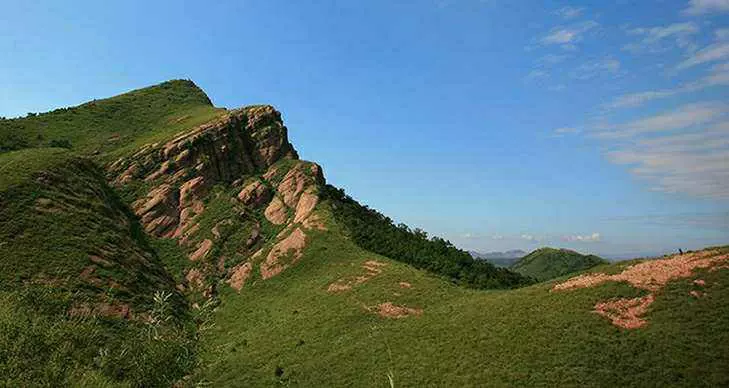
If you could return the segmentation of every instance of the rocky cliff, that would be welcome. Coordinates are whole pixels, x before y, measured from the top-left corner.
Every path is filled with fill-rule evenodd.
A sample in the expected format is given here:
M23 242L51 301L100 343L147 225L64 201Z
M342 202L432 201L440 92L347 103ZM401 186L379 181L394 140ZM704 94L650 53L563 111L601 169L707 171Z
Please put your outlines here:
M260 274L263 279L273 277L297 261L306 242L307 230L326 228L321 217L315 213L324 179L321 168L316 164L299 160L297 153L289 141L280 113L270 106L253 106L231 111L221 118L181 133L168 141L145 145L133 155L119 159L107 166L107 178L114 186L131 194L131 207L149 234L162 238L175 239L187 254L186 276L179 288L201 290L206 297L213 294L218 280L224 278L233 288L240 289L250 277Z

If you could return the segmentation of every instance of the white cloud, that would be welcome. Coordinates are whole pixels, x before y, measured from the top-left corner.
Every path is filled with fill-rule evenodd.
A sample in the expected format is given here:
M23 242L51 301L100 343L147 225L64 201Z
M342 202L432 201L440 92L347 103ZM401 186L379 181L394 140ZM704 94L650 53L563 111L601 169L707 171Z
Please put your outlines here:
M637 107L654 100L670 97L681 94L699 91L710 87L723 86L729 85L729 62L721 64L718 64L709 69L708 74L697 80L672 89L657 90L626 94L618 97L603 107L610 109Z
M558 135L573 134L581 132L577 128L571 127L562 127L554 130L554 133Z
M542 239L542 238L529 234L521 234L520 237L521 239L526 240L530 242L537 243L543 240Z
M540 79L545 78L546 78L550 75L547 72L539 69L535 69L531 71L530 72L525 78L526 81L531 81Z
M701 126L690 132L683 131L642 138L637 141L617 145L616 149L608 153L608 159L613 163L631 166L630 172L640 178L653 184L652 190L671 193L684 193L700 197L729 198L729 120L724 119L711 124Z
M544 45L558 45L567 50L572 50L576 48L575 43L582 41L584 34L600 25L596 22L592 21L586 21L584 22L578 23L568 26L559 26L554 28L545 36L540 39L540 42Z
M689 5L683 12L688 15L699 15L708 13L713 12L725 12L729 11L729 0L690 0Z
M580 80L588 80L604 74L617 74L621 68L621 64L618 60L611 58L605 58L603 59L587 62L574 69L570 74L571 77Z
M727 40L729 40L729 28L721 28L715 30L715 38L720 41Z
M698 51L691 55L689 58L678 64L677 70L682 70L706 63L713 62L729 58L729 42L723 42L710 45L705 48Z
M703 102L684 105L676 109L640 119L631 122L610 126L609 131L600 132L597 136L605 139L630 137L643 134L668 131L688 128L710 123L729 114L729 104L722 102Z
M570 242L600 242L601 240L601 234L596 232L588 235L576 235L564 236L561 238L565 241Z
M699 28L694 22L687 22L683 23L677 23L665 26L646 28L636 28L629 30L627 34L642 37L639 41L624 45L622 49L636 53L642 53L647 52L652 53L665 51L671 49L665 42L669 40L675 43L676 46L693 51L696 46L691 40L691 36L699 33Z
M605 107L612 109L630 107L636 107L642 105L647 102L653 100L672 96L676 94L676 90L660 90L656 91L650 91L634 93L623 95L616 98L609 104Z
M547 54L543 56L537 60L537 63L544 66L550 66L555 65L564 61L570 57L570 55Z
M563 18L567 20L575 18L581 16L584 11L584 7L574 7L566 6L554 11L554 14Z

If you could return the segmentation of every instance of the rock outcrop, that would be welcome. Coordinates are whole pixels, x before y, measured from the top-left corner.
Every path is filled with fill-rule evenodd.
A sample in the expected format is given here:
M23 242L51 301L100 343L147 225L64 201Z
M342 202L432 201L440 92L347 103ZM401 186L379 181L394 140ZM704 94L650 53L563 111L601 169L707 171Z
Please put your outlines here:
M133 204L134 211L140 217L147 232L160 237L179 237L188 225L181 221L190 222L192 213L200 214L203 205L198 202L207 188L215 184L230 183L243 176L264 172L276 162L282 159L297 159L298 155L288 140L286 127L282 123L280 113L270 106L255 106L232 111L219 120L203 125L181 134L166 143L145 144L133 157L120 159L108 166L107 170L111 182L118 187L134 181L141 181L154 186L145 196Z
M288 140L286 127L282 123L280 113L270 106L254 106L231 111L214 121L183 132L166 142L145 145L131 157L118 160L107 166L108 179L115 185L136 191L137 200L133 202L132 209L139 218L147 233L159 237L177 239L191 261L196 263L186 279L187 289L204 289L202 282L208 278L223 277L232 288L240 290L254 272L254 267L260 265L260 275L264 280L277 275L300 259L306 244L306 229L326 229L322 219L315 213L321 187L325 182L321 167L314 163L298 160L298 155ZM264 219L271 224L274 235L263 235L260 222ZM232 208L233 212L221 212L221 202ZM260 256L250 255L255 249Z

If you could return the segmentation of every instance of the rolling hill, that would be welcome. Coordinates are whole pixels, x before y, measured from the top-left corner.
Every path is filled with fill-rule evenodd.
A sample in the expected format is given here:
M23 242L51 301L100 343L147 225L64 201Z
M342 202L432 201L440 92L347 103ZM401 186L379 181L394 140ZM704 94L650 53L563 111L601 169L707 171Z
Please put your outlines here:
M720 386L729 384L725 366L729 361L729 310L724 302L729 294L729 249L719 247L653 261L636 261L593 267L593 257L566 260L572 254L543 252L522 263L522 273L477 260L447 241L396 223L326 182L322 166L299 159L279 111L262 104L230 110L213 107L204 92L190 81L173 81L72 108L0 122L0 279L0 377L3 385L154 386L420 386L564 386L649 385ZM552 277L589 268L592 272L571 279L535 283L532 277Z
M584 255L577 252L565 249L545 248L540 248L523 257L514 263L510 268L520 274L534 278L540 281L551 279L592 268L599 265L609 263L605 260L595 255Z

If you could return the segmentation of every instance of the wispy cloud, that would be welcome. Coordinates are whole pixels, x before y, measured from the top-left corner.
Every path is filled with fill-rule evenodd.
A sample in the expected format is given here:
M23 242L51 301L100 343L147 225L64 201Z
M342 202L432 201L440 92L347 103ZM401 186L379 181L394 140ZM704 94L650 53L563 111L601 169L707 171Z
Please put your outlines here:
M585 9L586 8L580 7L574 7L566 6L554 11L554 14L566 20L573 19L578 17L582 15Z
M531 71L530 71L525 78L525 81L532 81L549 77L549 75L546 71L539 69L535 69Z
M696 46L691 37L699 32L699 26L692 22L687 22L683 23L676 23L665 26L652 27L648 28L634 28L627 31L629 35L641 37L641 39L623 46L623 50L629 51L635 53L653 53L666 51L672 48L667 42L671 42L680 48L687 49L691 51L695 50Z
M719 28L721 29L716 29L714 32L716 40L722 41L727 40L729 40L729 28Z
M573 235L563 236L561 240L568 242L601 242L601 234L596 232L588 235Z
M688 132L672 133L662 136L645 138L626 144L618 145L617 149L608 153L608 159L614 163L632 166L631 173L653 183L653 190L674 193L683 193L702 197L729 198L729 120L723 119Z
M583 64L574 69L570 74L570 77L580 80L586 80L607 74L617 74L621 68L621 63L616 59L608 57L602 59L590 61Z
M629 223L648 225L670 226L680 228L697 228L719 230L729 230L729 212L723 212L715 213L689 213L667 214L652 214L629 216L619 216L609 217L603 220L608 222Z
M543 240L540 237L532 235L533 234L521 234L520 237L523 240L525 240L533 243L537 243Z
M686 93L696 92L710 87L723 86L729 85L729 62L715 65L703 76L695 81L687 83L676 88L640 92L627 94L617 97L603 107L607 109L612 109L638 107L650 101L666 98Z
M549 33L540 39L540 43L544 45L558 45L566 50L571 50L576 49L575 44L583 40L585 33L598 27L598 23L594 21L586 21L566 26L558 26L551 29Z
M688 15L699 15L714 12L729 12L729 0L690 0L689 5L683 12Z
M684 70L698 65L723 60L729 58L729 42L719 42L708 46L694 53L688 58L679 64L676 68L678 70Z
M541 66L552 66L563 62L572 56L565 54L548 54L538 58L537 63Z
M554 130L554 134L557 136L562 136L570 134L575 134L580 132L580 130L576 128L572 127L562 127Z
M604 139L630 137L643 134L668 131L693 127L713 122L718 119L729 115L729 104L722 102L703 102L684 105L676 109L626 123L611 126L608 131L599 132L597 136Z

